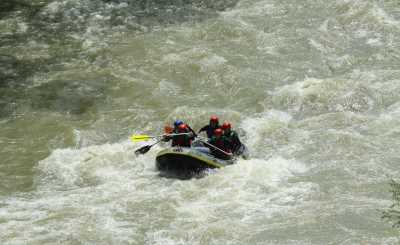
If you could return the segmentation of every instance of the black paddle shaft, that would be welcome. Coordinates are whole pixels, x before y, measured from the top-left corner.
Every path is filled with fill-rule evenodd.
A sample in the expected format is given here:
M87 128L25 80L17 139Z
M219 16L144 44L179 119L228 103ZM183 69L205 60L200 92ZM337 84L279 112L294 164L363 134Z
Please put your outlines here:
M160 142L162 141L160 140L158 141L153 144L144 146L136 150L135 151L135 155L145 154L146 153L151 149L151 147L159 143Z

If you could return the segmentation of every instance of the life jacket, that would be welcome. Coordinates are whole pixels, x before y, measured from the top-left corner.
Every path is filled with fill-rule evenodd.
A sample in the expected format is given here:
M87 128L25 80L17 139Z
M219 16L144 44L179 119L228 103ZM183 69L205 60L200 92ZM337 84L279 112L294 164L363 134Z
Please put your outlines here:
M209 126L208 126L206 130L207 136L209 138L211 138L214 134L215 129L219 128L218 127L214 127L216 128Z
M212 137L211 141L210 139L210 144L220 149L220 150L218 150L212 147L210 147L210 149L213 155L218 158L224 159L228 159L231 157L226 154L220 151L221 150L225 152L230 153L231 153L231 151L228 144L226 143L228 143L224 137L223 136L218 139L216 137Z
M178 136L174 136L172 140L172 146L189 147L191 146L191 142L190 138L185 135L180 135Z
M175 146L186 147L190 147L192 142L192 137L191 137L187 135L174 135L176 136L172 136L172 144L170 144L174 147ZM177 130L173 133L182 133ZM190 131L188 130L185 133Z
M218 139L216 139L213 141L213 145L219 148L220 149L225 151L227 147L226 148L226 143L224 139L222 137Z
M224 135L226 142L227 146L232 152L236 152L240 147L243 144L240 141L238 136L236 132L232 130L227 134L224 134Z
M206 126L202 128L203 130L201 131L206 131L207 136L208 138L212 138L213 134L214 136L214 131L219 128L221 127L218 125L215 127L211 127L210 125L206 125Z

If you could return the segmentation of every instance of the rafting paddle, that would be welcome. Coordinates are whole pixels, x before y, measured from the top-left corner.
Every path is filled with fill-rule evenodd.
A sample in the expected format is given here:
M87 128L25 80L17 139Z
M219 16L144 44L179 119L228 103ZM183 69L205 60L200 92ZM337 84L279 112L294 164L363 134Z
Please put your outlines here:
M233 154L231 153L227 153L229 152L224 151L221 149L209 143L202 137L198 137L200 141L209 146L221 152L230 157L232 157Z
M150 145L147 145L140 148L136 150L135 151L135 155L138 155L147 153L151 148L152 147L162 141L161 139L156 142Z
M155 136L143 135L133 135L132 134L131 139L133 142L142 141L148 140L154 138L158 138L168 136L173 136L186 135L191 133L178 133L176 134L167 134ZM159 139L158 140L158 141L150 145L147 145L135 150L135 154L138 155L147 153L151 148L152 147L157 144L163 140L163 138Z
M145 141L156 137L157 136L143 135L132 135L131 137L131 141L136 142L141 141Z
M146 141L154 138L158 138L166 136L171 136L186 135L191 133L178 133L176 134L166 134L153 136L149 135L133 135L130 137L131 141L136 142L142 141Z

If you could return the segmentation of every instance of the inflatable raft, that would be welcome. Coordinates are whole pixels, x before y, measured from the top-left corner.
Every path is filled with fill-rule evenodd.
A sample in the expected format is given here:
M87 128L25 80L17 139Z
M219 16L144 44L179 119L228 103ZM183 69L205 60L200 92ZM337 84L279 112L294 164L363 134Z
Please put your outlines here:
M212 155L207 147L192 147L188 148L182 147L172 147L163 150L158 153L156 157L156 166L158 170L162 171L180 173L180 172L193 173L198 173L206 169L210 169L221 168L236 163L237 156L231 159L227 160L217 158ZM243 146L242 154L241 154L243 158L247 158L248 156L246 148Z

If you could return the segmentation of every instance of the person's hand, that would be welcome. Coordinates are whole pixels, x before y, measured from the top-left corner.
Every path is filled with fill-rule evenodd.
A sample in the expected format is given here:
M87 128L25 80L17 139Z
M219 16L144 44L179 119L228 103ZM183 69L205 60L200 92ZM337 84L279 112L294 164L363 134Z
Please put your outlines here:
M162 141L164 142L168 142L170 139L170 137L169 136L164 134L162 137Z

